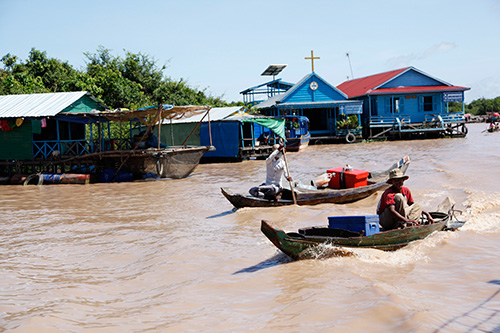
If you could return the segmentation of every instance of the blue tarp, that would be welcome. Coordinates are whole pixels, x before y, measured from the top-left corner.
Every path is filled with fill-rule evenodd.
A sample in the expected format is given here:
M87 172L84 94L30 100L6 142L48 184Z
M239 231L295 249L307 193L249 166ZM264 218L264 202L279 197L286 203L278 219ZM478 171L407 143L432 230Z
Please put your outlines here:
M239 145L240 141L239 137L240 125L240 121L220 121L220 122L211 122L212 140L212 144L216 149L217 151L207 152L202 156L207 157L239 157ZM200 144L203 146L210 146L209 128L208 123L205 122L201 124L200 133Z

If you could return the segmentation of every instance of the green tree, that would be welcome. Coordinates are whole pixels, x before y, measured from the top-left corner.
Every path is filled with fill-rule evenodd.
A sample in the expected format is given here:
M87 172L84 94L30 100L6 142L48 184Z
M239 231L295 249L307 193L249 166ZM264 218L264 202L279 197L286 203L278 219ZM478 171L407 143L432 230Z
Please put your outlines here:
M147 55L140 53L136 54L126 51L125 58L114 56L110 50L100 46L95 53L85 52L86 66L83 70L75 70L69 63L48 57L46 52L32 48L26 61L21 63L16 55L7 54L1 58L4 69L0 71L0 94L23 94L49 92L80 91L88 91L110 108L136 108L156 104L160 102L177 105L201 105L224 106L229 105L220 97L214 97L207 94L206 90L200 90L190 87L185 79L174 80L165 76L166 65L159 66L157 60Z

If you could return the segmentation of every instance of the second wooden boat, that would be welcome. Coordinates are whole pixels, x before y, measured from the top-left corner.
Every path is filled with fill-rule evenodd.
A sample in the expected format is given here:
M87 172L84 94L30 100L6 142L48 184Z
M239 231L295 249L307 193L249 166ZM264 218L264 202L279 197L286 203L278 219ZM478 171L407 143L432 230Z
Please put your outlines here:
M295 193L296 199L298 205L315 205L325 203L332 203L341 204L353 202L363 199L379 191L382 191L391 186L387 182L389 171L395 168L399 168L405 173L411 160L406 156L386 170L381 172L372 172L366 186L352 188L342 189L323 188L315 190L311 189L295 187L293 189ZM284 188L281 198L275 201L265 199L252 196L235 193L227 188L221 188L222 194L232 203L235 208L252 207L272 207L290 205L294 204L290 188Z

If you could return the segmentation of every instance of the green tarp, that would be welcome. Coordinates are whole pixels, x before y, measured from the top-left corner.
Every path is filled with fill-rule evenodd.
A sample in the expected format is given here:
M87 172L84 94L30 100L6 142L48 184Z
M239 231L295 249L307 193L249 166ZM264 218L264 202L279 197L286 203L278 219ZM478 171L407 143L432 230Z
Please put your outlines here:
M246 119L242 119L241 121L244 122L252 122L268 128L272 130L275 134L282 138L285 142L286 141L285 132L285 119L269 118L250 118Z

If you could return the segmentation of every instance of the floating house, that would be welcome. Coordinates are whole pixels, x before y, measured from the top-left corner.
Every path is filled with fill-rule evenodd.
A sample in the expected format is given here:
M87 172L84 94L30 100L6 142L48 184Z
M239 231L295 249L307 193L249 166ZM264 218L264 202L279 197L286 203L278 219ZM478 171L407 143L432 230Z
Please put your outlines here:
M256 107L262 114L275 117L289 115L303 116L309 118L309 125L310 139L313 143L326 142L340 139L348 142L352 142L361 137L362 132L361 127L362 101L354 100L348 100L348 96L340 90L330 84L319 75L313 71L283 93L274 95L265 101L256 105ZM347 120L353 120L348 123ZM243 92L249 93L248 90Z
M80 92L47 93L37 94L8 95L0 96L0 120L2 125L0 132L0 160L20 160L47 159L57 151L58 154L65 155L86 149L85 124L76 121L69 118L61 113L89 113L95 110L105 110L105 106L86 91Z
M217 107L211 109L208 118L200 115L185 119L174 119L163 122L161 132L161 141L169 145L179 144L198 145L212 144L216 150L208 152L203 156L202 161L213 161L217 160L238 161L254 158L265 158L272 152L272 145L279 142L280 138L285 138L285 119L277 119L254 114L243 107ZM188 136L187 141L183 141Z
M395 137L400 138L451 135L449 136L463 136L467 134L467 129L465 125L465 115L464 92L471 88L456 86L431 76L413 67L407 67L357 79L349 80L337 86L350 100L357 100L363 102L362 122L365 138ZM456 113L449 113L449 102L457 102L462 103L462 112Z
M154 141L153 128L159 120L208 113L210 106L183 106L163 105L147 107L137 110L105 110L105 106L87 92L73 92L0 96L0 184L28 184L36 177L35 183L78 183L120 181L139 179L146 177L173 178L184 178L192 172L205 152L212 150L212 146L197 146L165 147L158 140ZM145 125L145 131L137 138L132 135L138 124ZM128 124L128 128L122 128L122 123ZM112 130L111 122L117 123Z

